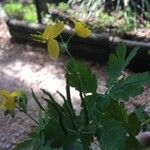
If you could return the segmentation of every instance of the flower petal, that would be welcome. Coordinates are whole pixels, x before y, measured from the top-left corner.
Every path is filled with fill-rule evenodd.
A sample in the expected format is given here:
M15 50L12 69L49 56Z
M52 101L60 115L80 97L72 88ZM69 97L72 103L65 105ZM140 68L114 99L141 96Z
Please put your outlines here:
M6 105L5 107L6 104L6 101L4 97L0 95L0 110L6 109Z
M14 95L15 92L11 93L9 91L5 90L1 90L0 93L0 100L1 98L0 105L0 109L14 110L16 106L15 104L15 100L13 95Z
M47 46L48 47L48 51L50 58L53 58L51 59L56 60L58 58L59 54L59 47L58 42L54 39L49 39Z
M6 99L6 104L5 105L7 110L14 110L16 106L14 98L11 97L10 99Z
M84 30L82 30L79 32L77 32L77 35L83 38L86 38L90 36L91 32L92 31L87 28L84 28Z
M79 32L85 28L87 26L82 22L80 22L76 21L75 24L75 31L78 32Z
M47 40L51 37L53 37L53 26L51 25L47 25L44 30L43 35L42 33L42 38Z
M3 110L7 108L3 105L0 105L0 110Z
M15 98L16 97L20 95L20 91L15 91L11 93L11 97Z
M90 36L91 32L91 30L87 28L85 23L83 22L72 20L74 22L75 26L75 31L77 35L83 38L86 38Z
M0 93L0 95L6 98L9 98L11 94L9 91L5 90L1 90Z
M60 21L62 22L59 22L53 26L53 37L51 38L55 38L56 37L63 32L64 28L64 22Z

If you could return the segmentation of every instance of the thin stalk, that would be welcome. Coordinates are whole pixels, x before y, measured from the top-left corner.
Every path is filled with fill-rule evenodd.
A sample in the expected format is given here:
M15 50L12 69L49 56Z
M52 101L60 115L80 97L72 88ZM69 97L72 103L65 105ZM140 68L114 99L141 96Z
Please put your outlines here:
M40 103L33 90L34 89L31 89L32 95L32 96L36 102L40 109L44 111L45 110L41 104Z
M150 119L147 119L146 121L141 124L142 127L144 125L150 123Z
M58 105L57 105L50 100L45 98L43 98L46 102L50 104L55 108L58 113L59 119L59 124L66 135L67 133L68 135L68 132L63 123L63 119L62 112L61 110L63 109L59 109Z
M58 124L59 124L58 120L57 120L52 116L50 115L48 111L45 110L45 112L48 116L48 117ZM42 99L44 99L43 96Z
M69 81L68 72L66 72L66 93L67 99L69 103L69 105L73 114L74 119L76 119L75 111L73 107L73 105L71 99L70 90Z
M73 59L74 59L72 55L70 53L66 47L65 50L72 60ZM67 43L67 48L69 43L69 42L74 35L74 34L70 36L66 43ZM60 35L61 40L64 45L65 43L62 36Z
M15 107L24 113L32 120L37 124L39 125L38 121L35 120L31 115L26 112L22 111L24 110L19 107Z
M68 39L66 43L67 43L67 47L70 41L73 37L75 34L72 34ZM64 41L62 37L63 43Z
M68 128L66 129L70 132L69 133L71 132L73 134L79 133L76 131Z
M41 89L44 94L47 95L54 104L58 106L57 107L63 111L63 108L58 104L50 93L44 89Z
M65 104L66 102L67 108L68 110L73 124L75 130L77 131L78 130L75 118L74 113L72 110L72 108L70 108L70 106L67 102L66 98L58 91L56 92L63 98L64 102Z
M96 133L94 132L80 132L83 134L89 135L94 134Z
M83 96L81 86L81 82L79 82L79 93L83 106L84 113L85 117L85 124L88 125L90 120L89 117L89 111L86 103Z

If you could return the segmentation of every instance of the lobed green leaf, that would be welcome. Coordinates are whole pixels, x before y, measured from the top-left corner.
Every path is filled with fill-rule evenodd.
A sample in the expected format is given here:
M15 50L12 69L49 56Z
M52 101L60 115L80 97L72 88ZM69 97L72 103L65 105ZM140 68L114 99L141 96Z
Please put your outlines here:
M122 150L124 146L124 142L126 137L126 131L122 124L122 123L119 122L119 121L108 119L109 120L105 120L102 124L101 135L99 140L101 149L104 150Z
M140 73L133 75L129 76L126 78L124 78L120 80L110 89L109 94L111 98L112 96L112 98L117 100L121 99L126 101L130 98L128 97L133 97L138 95L141 94L144 90L144 85L149 84L150 84L150 73L148 72L144 73Z
M124 43L120 43L117 48L116 51L116 53L114 54L110 54L109 58L107 71L108 73L107 87L111 87L117 80L119 76L120 78L121 73L128 65L134 56L137 54L138 48L136 48L132 51L131 51L127 57L126 59L126 45Z
M145 150L145 149L137 140L134 136L126 136L125 142L125 146L124 146L123 150Z
M87 93L92 92L92 93L96 92L97 88L97 80L95 74L93 74L89 68L83 64L77 61L72 60L68 63L67 68L68 77L67 75L66 78L69 78L69 84L71 87L75 87L75 89L79 91L79 82L81 85L81 89L83 93Z
M23 112L27 112L28 98L25 92L21 91L20 90L20 95L16 97L16 100L18 105L22 110Z
M126 128L128 133L134 137L134 136L138 135L138 134L140 131L141 127L141 123L138 119L135 113L131 113L128 117L128 123Z

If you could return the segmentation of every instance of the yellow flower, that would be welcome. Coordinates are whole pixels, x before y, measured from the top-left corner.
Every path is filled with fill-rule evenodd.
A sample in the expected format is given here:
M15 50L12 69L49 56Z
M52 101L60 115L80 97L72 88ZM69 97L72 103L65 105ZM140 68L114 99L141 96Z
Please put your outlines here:
M13 110L14 110L16 106L15 102L15 98L21 93L17 91L13 92L12 93L6 90L1 90L0 93L0 109Z
M46 43L47 43L48 52L50 57L51 58L55 60L58 58L59 54L59 46L57 40L55 40L56 37L63 32L64 28L64 22L58 22L57 24L53 25L47 25L45 28L43 33L38 35L32 35L32 36L34 39L35 40L39 42Z
M75 31L77 35L83 38L86 38L90 36L91 32L91 30L87 28L86 24L83 22L72 20L74 22L75 26Z

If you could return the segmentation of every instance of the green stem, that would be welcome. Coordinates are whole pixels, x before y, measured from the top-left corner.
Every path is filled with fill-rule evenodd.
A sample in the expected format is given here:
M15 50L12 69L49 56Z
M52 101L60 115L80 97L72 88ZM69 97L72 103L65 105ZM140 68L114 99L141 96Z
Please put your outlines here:
M89 135L94 134L96 133L94 132L80 132L83 134Z
M89 111L87 105L83 96L81 87L81 83L79 80L79 93L83 106L84 113L85 119L85 124L88 125L90 120L89 117Z
M64 127L63 116L62 109L59 108L57 104L50 100L46 98L43 98L44 100L55 108L58 114L59 118L59 124L66 135L67 133L68 135L68 132L65 126Z
M41 89L42 92L49 97L50 100L56 105L57 105L57 107L63 111L63 108L58 104L50 93L44 89Z
M69 83L69 79L68 72L66 72L66 93L67 99L69 102L70 108L71 106L72 111L74 111L71 100L70 89Z
M73 125L74 129L77 131L78 130L75 118L75 116L73 108L71 107L70 106L68 103L68 102L64 96L58 91L56 92L63 98L64 102L65 104L66 102L67 108L68 110L71 117L71 118ZM72 104L70 105L72 106Z
M75 34L73 34L68 38L67 43L67 47L70 41L73 37Z
M65 50L70 57L70 58L74 60L73 56L71 55L68 49L67 50L69 42L74 35L74 34L70 36L66 43L67 43L67 48L65 46ZM64 45L65 43L62 36L60 35L61 40Z
M24 110L19 107L15 107L18 109L22 112L24 113L32 120L37 124L39 125L38 121L35 120L31 115L26 112L24 112Z
M67 54L69 55L71 59L74 59L70 52L69 53L68 49L66 49Z
M41 110L44 111L45 110L39 101L34 92L32 88L31 89L32 95L33 99L34 99Z
M51 118L55 123L59 124L59 123L52 115L51 116L49 112L45 110L45 112L48 116L50 120ZM42 98L44 98L43 96Z
M79 133L76 131L68 128L66 129L70 132L69 133L75 134Z
M146 121L141 124L142 127L144 125L150 123L150 119L147 119Z

